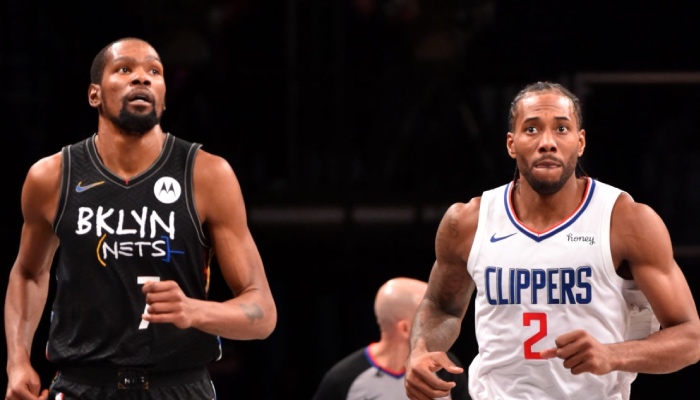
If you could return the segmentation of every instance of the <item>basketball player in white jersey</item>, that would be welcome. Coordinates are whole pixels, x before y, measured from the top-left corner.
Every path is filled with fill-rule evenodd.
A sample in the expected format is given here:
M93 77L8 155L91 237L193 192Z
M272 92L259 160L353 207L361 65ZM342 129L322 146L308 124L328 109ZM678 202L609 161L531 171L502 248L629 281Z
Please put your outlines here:
M451 205L438 227L435 243L436 259L431 272L428 289L414 320L411 336L411 351L406 364L405 388L408 396L415 400L433 399L446 395L455 383L439 379L434 373L442 368L455 374L462 370L444 356L459 336L461 324L475 290L475 326L479 352L468 368L470 394L473 399L628 399L637 373L669 374L700 360L700 322L691 290L674 258L669 232L658 214L648 206L634 201L628 193L586 176L577 164L586 144L579 100L567 89L557 83L537 82L520 91L511 105L506 147L517 166L514 180L467 202Z

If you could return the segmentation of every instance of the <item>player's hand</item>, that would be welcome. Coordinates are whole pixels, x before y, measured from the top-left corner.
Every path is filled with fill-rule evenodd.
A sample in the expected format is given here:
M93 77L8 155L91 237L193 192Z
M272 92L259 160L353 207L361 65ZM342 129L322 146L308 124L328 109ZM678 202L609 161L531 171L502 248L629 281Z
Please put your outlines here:
M175 281L146 282L142 290L146 297L146 303L148 306L145 313L141 316L145 320L154 323L171 323L182 330L192 326L192 317L193 313L192 300L186 296Z
M456 384L455 382L447 381L440 379L435 373L442 369L454 374L458 374L463 372L463 368L457 366L449 359L445 352L428 352L413 357L409 357L406 364L405 383L406 393L411 400L429 400L449 396L451 390Z
M48 400L48 389L41 389L41 384L39 376L33 368L29 367L13 367L9 369L12 371L8 376L8 384L6 392L5 400Z
M556 347L541 351L540 354L543 358L550 358L557 357L564 360L563 366L570 370L572 374L576 375L587 372L598 375L602 375L613 371L613 355L609 347L599 342L587 332L583 330L576 330L558 336L555 340Z

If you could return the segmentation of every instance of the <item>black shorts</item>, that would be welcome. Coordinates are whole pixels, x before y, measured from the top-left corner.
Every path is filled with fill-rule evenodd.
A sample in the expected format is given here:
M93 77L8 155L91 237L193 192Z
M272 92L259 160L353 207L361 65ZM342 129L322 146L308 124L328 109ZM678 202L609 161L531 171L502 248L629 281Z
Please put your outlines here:
M54 400L144 400L213 400L217 399L214 386L206 369L194 375L190 374L186 379L178 379L177 374L173 374L173 379L145 384L126 386L119 382L92 381L88 376L78 374L74 371L68 372L59 372L53 380L50 386L49 399Z

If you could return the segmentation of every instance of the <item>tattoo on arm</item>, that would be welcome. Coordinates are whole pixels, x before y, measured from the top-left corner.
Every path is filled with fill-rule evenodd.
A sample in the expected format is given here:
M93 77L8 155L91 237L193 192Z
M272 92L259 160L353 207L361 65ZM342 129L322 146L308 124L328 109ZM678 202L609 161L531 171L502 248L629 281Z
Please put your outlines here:
M252 322L263 317L263 313L261 308L256 304L241 304L240 306L246 316L248 320Z
M453 216L449 216L449 219L445 222L444 228L440 228L443 234L438 234L436 244L439 249L447 251L450 245L449 239L456 238L459 236L459 223L458 219Z
M448 228L450 236L454 238L458 236L459 234L458 223L458 219L453 216L450 216L448 223Z

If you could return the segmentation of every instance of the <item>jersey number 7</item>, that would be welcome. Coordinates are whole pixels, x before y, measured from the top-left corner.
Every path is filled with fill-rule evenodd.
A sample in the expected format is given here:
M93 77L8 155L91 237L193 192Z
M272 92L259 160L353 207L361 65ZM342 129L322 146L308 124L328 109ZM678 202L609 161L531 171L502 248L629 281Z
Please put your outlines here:
M142 285L146 283L147 282L155 282L160 281L160 277L156 276L138 276L137 279L137 283L138 285ZM139 326L139 330L148 328L149 322L145 320L141 319ZM148 304L146 304L143 312L147 314Z

